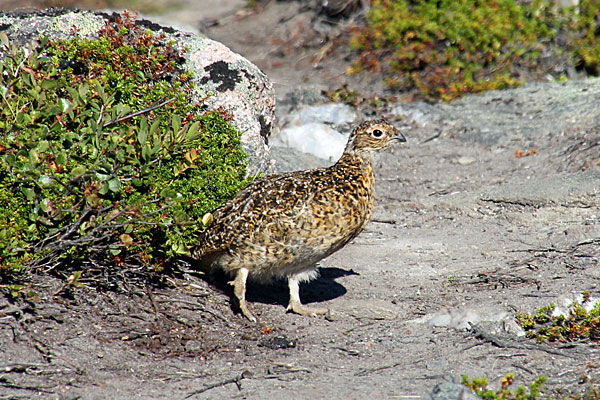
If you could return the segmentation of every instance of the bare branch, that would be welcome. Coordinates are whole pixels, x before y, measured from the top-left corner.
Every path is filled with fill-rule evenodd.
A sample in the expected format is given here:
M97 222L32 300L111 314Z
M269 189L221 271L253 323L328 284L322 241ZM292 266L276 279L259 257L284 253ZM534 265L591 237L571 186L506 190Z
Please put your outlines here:
M117 123L119 123L135 117L149 112L161 107L175 100L178 97L174 97L169 99L161 101L150 106L144 109L131 113L119 118L116 118L106 123L101 127L105 128Z

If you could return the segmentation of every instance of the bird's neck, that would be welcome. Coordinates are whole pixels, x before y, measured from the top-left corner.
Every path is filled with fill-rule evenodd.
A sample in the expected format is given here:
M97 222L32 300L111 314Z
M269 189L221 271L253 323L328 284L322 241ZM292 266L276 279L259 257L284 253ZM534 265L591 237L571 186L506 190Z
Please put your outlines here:
M346 150L341 157L337 162L336 165L349 165L358 166L362 169L371 169L372 160L370 151L359 152L355 150Z

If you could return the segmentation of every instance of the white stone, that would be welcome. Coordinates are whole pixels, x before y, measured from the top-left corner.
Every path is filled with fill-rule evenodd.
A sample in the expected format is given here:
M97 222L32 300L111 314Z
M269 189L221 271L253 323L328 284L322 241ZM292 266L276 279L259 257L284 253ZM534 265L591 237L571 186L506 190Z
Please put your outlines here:
M302 125L295 125L289 126L281 130L279 139L285 145L302 152L311 154L317 157L331 161L337 161L343 152L347 141L346 137L334 129L323 123L312 122Z
M475 325L482 322L501 322L509 316L507 312L489 309L456 308L458 309L443 309L437 312L428 314L411 322L421 323L437 327L446 327L461 330L470 328L471 325Z
M472 164L476 162L476 159L472 157L466 156L461 156L457 161L458 164L461 165L468 165Z

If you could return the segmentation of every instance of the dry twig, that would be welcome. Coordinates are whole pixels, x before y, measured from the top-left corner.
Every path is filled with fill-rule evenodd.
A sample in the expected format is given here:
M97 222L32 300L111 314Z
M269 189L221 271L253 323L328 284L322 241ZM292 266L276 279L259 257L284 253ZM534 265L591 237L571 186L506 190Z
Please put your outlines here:
M218 387L225 386L232 383L235 383L239 391L241 391L241 380L244 379L244 374L237 375L238 376L220 381L215 383L209 384L205 384L204 388L194 391L188 394L185 398L189 398L195 395L200 394Z
M102 125L103 129L110 126L127 120L140 115L147 113L151 111L159 108L177 99L174 96L173 98L167 99L156 103L146 108L126 115L119 118L116 118Z

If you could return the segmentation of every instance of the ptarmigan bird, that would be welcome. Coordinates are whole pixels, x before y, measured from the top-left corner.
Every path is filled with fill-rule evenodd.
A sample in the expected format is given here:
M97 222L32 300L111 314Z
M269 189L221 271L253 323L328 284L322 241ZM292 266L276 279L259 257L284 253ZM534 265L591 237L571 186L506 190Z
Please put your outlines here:
M392 141L406 142L405 137L395 128L383 119L362 122L352 131L342 157L331 167L271 175L255 181L213 213L214 220L202 234L193 255L204 269L220 268L233 277L232 285L242 313L253 322L257 320L248 309L245 298L247 279L265 282L275 278L288 278L290 297L287 310L304 315L324 314L328 310L309 308L301 303L299 295L299 283L308 281L318 276L316 263L340 249L359 234L372 215L374 204L374 176L371 159L372 153L387 148Z

